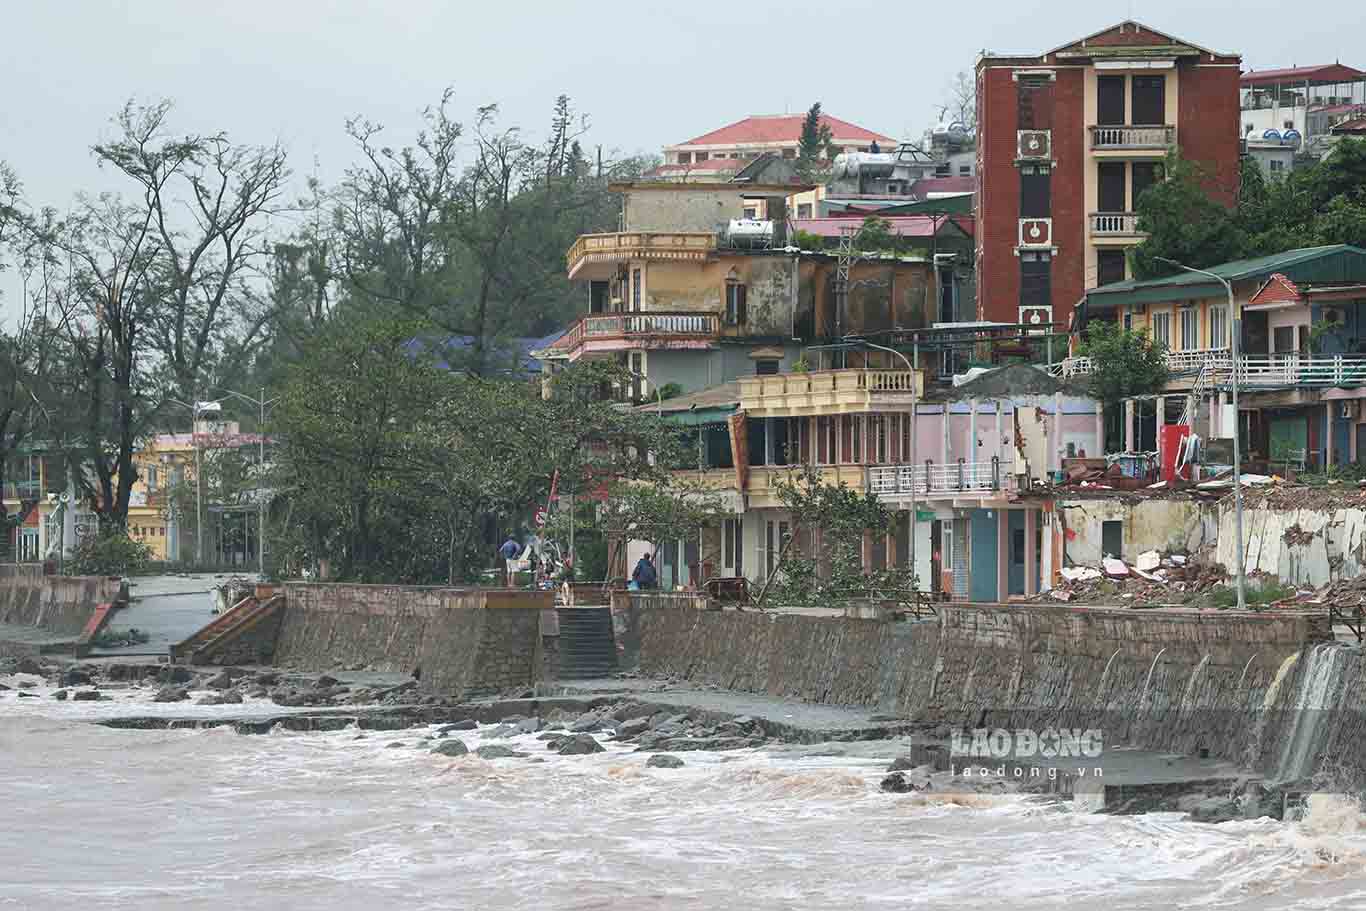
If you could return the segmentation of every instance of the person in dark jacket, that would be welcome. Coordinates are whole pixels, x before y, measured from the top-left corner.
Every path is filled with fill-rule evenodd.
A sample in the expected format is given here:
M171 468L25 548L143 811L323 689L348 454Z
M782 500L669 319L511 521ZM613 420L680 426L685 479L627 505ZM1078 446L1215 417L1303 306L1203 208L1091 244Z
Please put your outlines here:
M632 574L632 578L641 590L652 589L656 586L657 576L656 571L651 560L651 555L647 553L641 557Z
M514 564L521 552L522 547L511 534L498 551L504 561L505 567L505 584L509 587L513 586Z

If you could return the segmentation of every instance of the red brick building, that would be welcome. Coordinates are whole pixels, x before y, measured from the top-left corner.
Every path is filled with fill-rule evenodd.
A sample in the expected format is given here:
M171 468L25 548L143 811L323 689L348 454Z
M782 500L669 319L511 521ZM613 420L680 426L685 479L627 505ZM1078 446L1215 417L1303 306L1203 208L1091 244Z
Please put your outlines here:
M1129 20L1037 56L982 55L976 66L978 128L976 193L978 318L991 321L1054 323L1064 332L1085 289L1129 277L1124 250L1143 239L1137 231L1133 203L1145 188L1162 177L1162 162L1171 147L1208 170L1212 194L1232 205L1236 199L1239 169L1240 107L1239 90L1240 56L1211 51Z

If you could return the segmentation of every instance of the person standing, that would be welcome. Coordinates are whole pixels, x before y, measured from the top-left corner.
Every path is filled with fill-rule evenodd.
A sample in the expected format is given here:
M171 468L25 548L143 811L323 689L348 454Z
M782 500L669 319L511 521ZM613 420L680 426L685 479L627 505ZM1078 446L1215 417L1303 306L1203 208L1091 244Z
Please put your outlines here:
M516 561L521 551L521 546L513 536L511 534L498 551L505 563L505 583L507 587L512 588Z
M651 555L647 552L640 559L633 571L632 578L641 590L654 589L657 579L657 575L651 559Z

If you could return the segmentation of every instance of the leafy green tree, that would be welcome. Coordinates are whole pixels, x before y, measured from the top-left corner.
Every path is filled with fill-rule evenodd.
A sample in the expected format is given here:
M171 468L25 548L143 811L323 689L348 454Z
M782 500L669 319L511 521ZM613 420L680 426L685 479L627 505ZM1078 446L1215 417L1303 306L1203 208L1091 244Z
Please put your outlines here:
M832 140L831 128L822 119L821 102L816 102L810 108L805 116L799 137L797 155L795 163L796 170L802 181L809 183L814 182L822 171L821 157L829 151Z
M775 482L777 496L793 522L791 537L783 543L770 582L760 596L760 602L771 600L777 603L826 606L853 598L899 597L916 586L914 570L907 566L865 571L863 560L864 535L872 535L877 547L894 528L895 514L874 495L852 488L843 482L830 484L816 467L803 464Z
M1176 268L1161 262L1159 258L1171 259L1198 269L1241 258L1247 249L1246 235L1238 221L1236 213L1210 197L1212 176L1197 164L1172 153L1165 163L1166 179L1145 190L1136 202L1137 228L1149 236L1131 252L1133 269L1139 278L1151 278L1173 273Z
M1127 329L1117 322L1092 321L1088 326L1078 354L1092 358L1092 370L1087 379L1089 393L1104 404L1106 413L1116 418L1109 426L1117 432L1119 425L1119 405L1124 398L1155 394L1163 388L1169 376L1165 345L1151 338L1145 331Z

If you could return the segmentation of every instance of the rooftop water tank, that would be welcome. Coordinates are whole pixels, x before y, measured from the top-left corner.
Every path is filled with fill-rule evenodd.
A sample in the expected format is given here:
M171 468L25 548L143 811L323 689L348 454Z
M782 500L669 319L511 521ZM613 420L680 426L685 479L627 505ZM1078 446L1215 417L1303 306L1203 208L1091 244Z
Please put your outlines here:
M893 152L884 153L858 152L845 152L837 155L832 165L835 179L846 178L852 179L860 176L870 178L883 178L891 176L897 160L897 154Z
M1268 129L1263 132L1262 137L1264 139L1280 140L1282 138L1280 133L1274 129Z
M742 219L730 219L727 227L726 236L731 246L738 247L763 247L771 244L774 228L773 220L757 219Z
M1293 129L1287 129L1282 135L1282 141L1289 143L1299 143L1302 137L1301 133L1297 130Z

